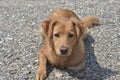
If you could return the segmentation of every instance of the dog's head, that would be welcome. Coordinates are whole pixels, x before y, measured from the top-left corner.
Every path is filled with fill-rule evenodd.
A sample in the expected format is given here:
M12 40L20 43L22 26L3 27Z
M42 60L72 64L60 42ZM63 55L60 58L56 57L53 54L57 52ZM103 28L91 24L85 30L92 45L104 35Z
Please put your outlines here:
M83 36L84 30L83 25L82 27L83 23L82 24L81 20L73 19L71 19L67 20L60 20L62 21L58 20L48 20L44 21L41 27L41 34L43 38L47 38L51 40L52 42L49 43L53 45L52 47L55 51L57 55L66 56L71 55L74 47L78 44L79 39Z

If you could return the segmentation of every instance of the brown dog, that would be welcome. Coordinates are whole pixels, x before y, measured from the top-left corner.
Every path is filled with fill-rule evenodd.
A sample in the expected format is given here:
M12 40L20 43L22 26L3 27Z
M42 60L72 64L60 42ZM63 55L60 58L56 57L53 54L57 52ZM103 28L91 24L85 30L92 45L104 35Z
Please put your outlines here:
M47 61L51 64L56 66L65 67L75 70L79 70L83 69L85 65L84 60L85 62L85 52L83 40L85 38L89 31L88 28L89 28L95 25L99 24L100 20L94 17L91 17L91 16L83 18L82 20L78 18L76 14L73 11L65 9L56 9L58 10L54 10L52 14L48 20L44 21L41 27L40 28L41 34L44 39L44 46L40 49L39 54L39 60L40 58L38 70L36 74L36 80L44 80L46 76L47 70L46 72L46 67Z

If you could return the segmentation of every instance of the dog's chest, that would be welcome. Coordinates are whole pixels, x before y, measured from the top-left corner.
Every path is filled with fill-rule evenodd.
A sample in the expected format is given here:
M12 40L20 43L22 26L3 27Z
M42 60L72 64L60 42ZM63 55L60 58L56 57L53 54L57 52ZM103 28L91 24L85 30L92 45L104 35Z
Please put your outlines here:
M80 61L81 61L79 56L75 57L76 56L69 57L55 56L56 55L52 56L54 55L48 57L48 59L49 63L53 65L63 67L72 66L76 64L80 63Z
M64 66L62 67L67 66L68 59L66 58L55 56L50 56L52 57L48 57L49 64L50 62L52 65L59 66Z

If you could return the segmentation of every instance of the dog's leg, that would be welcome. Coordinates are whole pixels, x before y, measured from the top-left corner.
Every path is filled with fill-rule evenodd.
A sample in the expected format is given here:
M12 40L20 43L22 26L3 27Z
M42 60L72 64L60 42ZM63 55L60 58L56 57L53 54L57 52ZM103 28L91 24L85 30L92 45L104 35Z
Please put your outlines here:
M39 52L39 59L40 57L39 65L36 75L36 80L44 80L46 77L46 69L47 63L47 59L43 53Z
M75 66L68 67L68 69L69 69L73 70L78 71L82 70L85 66L85 65L84 61L83 63L81 63Z

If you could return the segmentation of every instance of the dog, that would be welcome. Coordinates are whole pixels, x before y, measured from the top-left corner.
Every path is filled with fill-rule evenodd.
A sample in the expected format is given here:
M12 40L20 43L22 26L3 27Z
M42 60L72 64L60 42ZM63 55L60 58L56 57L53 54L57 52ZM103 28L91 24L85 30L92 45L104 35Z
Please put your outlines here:
M40 31L41 35L44 39L44 46L40 49L39 54L39 64L38 69L36 73L36 80L43 80L46 78L47 74L47 65L48 61L51 65L62 67L65 67L70 69L78 71L79 70L83 69L85 66L85 49L83 40L84 40L86 36L89 32L89 28L90 28L100 23L100 20L95 17L91 16L86 17L82 19L79 19L76 14L72 11L67 9L57 9L53 11L49 19L44 21L40 27Z

